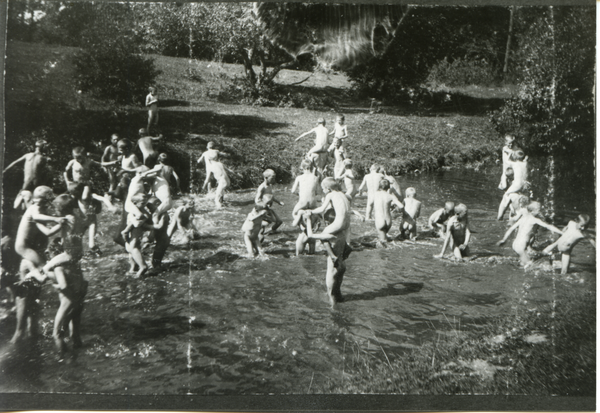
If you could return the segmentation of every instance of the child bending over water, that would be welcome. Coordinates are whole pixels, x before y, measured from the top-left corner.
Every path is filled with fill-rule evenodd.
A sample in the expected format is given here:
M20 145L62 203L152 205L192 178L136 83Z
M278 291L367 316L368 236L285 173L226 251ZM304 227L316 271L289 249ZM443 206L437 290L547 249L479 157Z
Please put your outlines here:
M455 206L454 202L447 201L444 207L436 211L430 216L429 220L429 224L430 228L437 232L440 237L444 237L446 230L446 221L454 214L454 210Z
M468 214L467 208L464 204L460 204L454 208L455 215L448 220L444 243L440 254L435 257L442 258L448 246L452 247L455 258L462 261L463 257L469 254L468 244L470 240L471 233L469 229Z
M590 218L588 214L580 214L575 221L571 220L565 228L560 238L556 241L544 249L544 253L550 256L555 249L562 253L561 262L562 260L561 270L561 274L565 274L568 272L570 265L571 252L576 244L583 239L587 239L595 249L596 246L594 237L584 232L589 224Z
M503 245L511 234L518 229L517 235L512 245L513 250L519 255L521 266L522 264L526 269L532 262L527 252L527 248L530 244L532 240L536 226L541 226L556 233L563 234L560 230L554 226L545 222L538 218L541 211L541 203L533 201L529 204L523 214L515 224L511 226L505 234L501 241L498 242L498 245Z

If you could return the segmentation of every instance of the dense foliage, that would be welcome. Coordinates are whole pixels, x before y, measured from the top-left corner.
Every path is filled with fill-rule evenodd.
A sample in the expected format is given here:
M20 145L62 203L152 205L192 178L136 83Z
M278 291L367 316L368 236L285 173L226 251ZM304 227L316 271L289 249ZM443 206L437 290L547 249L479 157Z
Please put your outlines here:
M451 70L455 72L466 64L483 70L476 70L487 73L487 82L492 82L498 77L502 67L506 45L509 16L508 8L501 7L422 7L415 7L403 21L395 35L395 39L384 54L358 65L347 71L348 76L354 81L359 92L366 96L386 99L392 102L405 101L411 102L416 88L423 84L430 76L431 71L435 68L440 74ZM470 78L455 79L456 83L468 84ZM477 79L480 83L485 79Z

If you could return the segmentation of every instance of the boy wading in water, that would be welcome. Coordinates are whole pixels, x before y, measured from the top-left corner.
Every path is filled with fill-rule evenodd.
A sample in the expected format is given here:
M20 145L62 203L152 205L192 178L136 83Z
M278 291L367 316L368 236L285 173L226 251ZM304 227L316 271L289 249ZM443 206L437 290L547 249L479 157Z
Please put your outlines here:
M590 219L589 215L585 214L580 214L576 220L571 220L563 231L561 237L556 241L544 249L545 254L551 255L553 250L558 249L562 256L561 274L565 274L569 271L570 263L571 253L576 244L583 239L587 239L595 249L595 239L584 233L589 223Z
M327 269L326 278L327 292L333 309L338 302L344 301L340 290L346 268L345 260L353 250L346 244L347 233L350 229L350 202L343 192L342 194L339 184L332 178L329 177L324 179L321 185L325 196L322 206L316 209L304 211L308 218L313 214L324 214L326 221L330 223L321 234L313 234L311 226L307 224L308 240L321 240L327 252Z
M295 142L312 133L315 133L315 145L307 152L306 158L312 161L320 173L323 173L328 159L328 149L330 144L329 139L329 134L328 130L325 126L326 122L324 118L319 118L317 121L317 126L309 131L302 134L297 138L296 137Z
M503 245L511 234L518 229L517 235L512 245L513 250L519 255L521 265L526 268L530 266L532 261L527 252L527 249L532 240L536 226L541 226L549 230L562 235L562 232L554 226L546 223L538 218L541 210L541 204L534 201L529 204L520 219L512 226L508 230L501 241L498 242L498 245Z
M378 233L378 246L385 246L389 240L387 234L392 226L391 205L395 204L400 212L404 209L404 205L398 200L396 196L388 192L390 188L390 183L387 179L382 179L379 184L379 189L374 196L373 213L375 221L375 226Z

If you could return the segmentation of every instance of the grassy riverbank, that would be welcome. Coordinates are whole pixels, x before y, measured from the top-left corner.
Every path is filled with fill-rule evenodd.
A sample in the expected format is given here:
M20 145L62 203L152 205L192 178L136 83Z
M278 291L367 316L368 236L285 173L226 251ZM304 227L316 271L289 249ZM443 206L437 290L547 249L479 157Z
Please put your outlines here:
M374 393L439 395L446 394L460 395L488 394L595 397L596 387L596 340L596 300L594 291L590 291L583 296L576 296L566 290L557 296L556 306L541 306L524 314L512 315L489 323L481 332L463 332L455 322L448 321L451 330L437 331L438 338L436 342L424 343L419 347L400 356L383 353L379 359L365 351L361 342L348 347L344 379L331 381L321 389L314 389L320 393Z
M289 181L302 156L312 145L312 136L294 144L295 137L314 127L317 118L324 116L331 127L337 111L344 112L350 136L347 148L358 170L364 173L373 162L381 163L394 173L428 170L451 165L481 162L497 158L499 140L484 113L464 115L458 106L427 112L416 112L399 108L379 108L375 114L370 111L370 101L359 101L351 99L350 86L343 75L333 74L282 71L277 81L307 99L312 95L317 103L315 110L287 107L255 107L233 103L231 80L241 75L242 66L204 62L192 62L188 59L154 56L158 68L162 73L157 80L161 100L160 131L167 139L161 149L169 154L186 187L195 188L200 180L190 168L190 162L203 151L208 140L216 141L232 156L229 163L240 176L232 176L232 187L239 188L257 185L265 168L274 168L281 182ZM6 83L6 126L7 140L5 162L12 161L29 149L36 138L45 137L51 144L55 170L62 170L70 157L70 148L78 144L99 155L113 132L133 140L146 121L146 112L141 105L144 96L139 96L140 106L120 106L97 100L77 92L71 58L77 49L9 41ZM318 102L329 101L334 107L319 107ZM308 81L294 86L290 85L308 77Z

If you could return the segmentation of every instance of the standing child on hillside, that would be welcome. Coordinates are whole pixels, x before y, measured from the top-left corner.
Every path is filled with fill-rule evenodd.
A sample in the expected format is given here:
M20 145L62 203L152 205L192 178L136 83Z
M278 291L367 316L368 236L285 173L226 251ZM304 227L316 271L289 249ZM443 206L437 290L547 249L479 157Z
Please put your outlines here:
M395 204L400 211L404 210L404 206L395 196L388 192L390 188L390 184L388 180L382 179L379 184L379 190L375 193L374 198L373 212L375 221L375 226L378 233L379 245L384 246L387 244L388 238L387 234L392 226L391 205Z
M159 117L158 110L158 98L155 87L149 87L149 92L146 98L145 106L148 108L148 121L147 130L150 131L152 125L157 126Z
M469 250L468 246L471 233L469 229L468 214L467 207L463 204L459 204L454 209L455 215L448 220L444 243L440 254L435 257L442 258L449 244L451 248L452 248L456 259L461 261L465 256L469 254Z
M385 177L379 172L380 166L377 164L373 164L370 168L370 173L364 176L363 180L358 190L359 196L363 191L366 186L367 194L367 204L366 208L365 219L370 220L371 218L371 213L373 206L375 192L379 189L379 182Z
M562 260L561 270L561 274L565 274L569 271L570 263L571 253L575 245L577 245L581 239L587 239L595 249L596 247L594 238L584 233L589 223L590 219L589 215L585 214L580 214L575 221L571 219L563 231L563 233L559 239L544 249L545 254L551 255L553 250L558 249L558 251L562 253L561 262Z
M263 172L264 181L257 189L255 200L255 204L264 203L269 207L274 202L284 207L284 203L276 199L273 195L273 191L272 184L274 183L276 174L272 169L268 169ZM267 213L264 218L264 220L270 223L274 223L269 233L273 233L284 223L272 209L269 208Z
M561 235L563 234L559 229L552 225L544 222L539 217L541 210L541 203L533 201L529 204L526 210L518 221L508 229L501 241L498 242L498 245L503 245L511 234L518 229L517 234L512 245L513 250L519 255L521 265L527 268L532 262L528 254L527 249L531 242L534 234L534 230L536 226L541 226Z
M403 202L404 206L403 220L400 227L400 235L404 238L409 238L414 241L417 236L417 219L420 215L421 206L421 202L416 199L416 192L415 188L411 187L406 189L406 196ZM408 237L406 236L408 231Z

